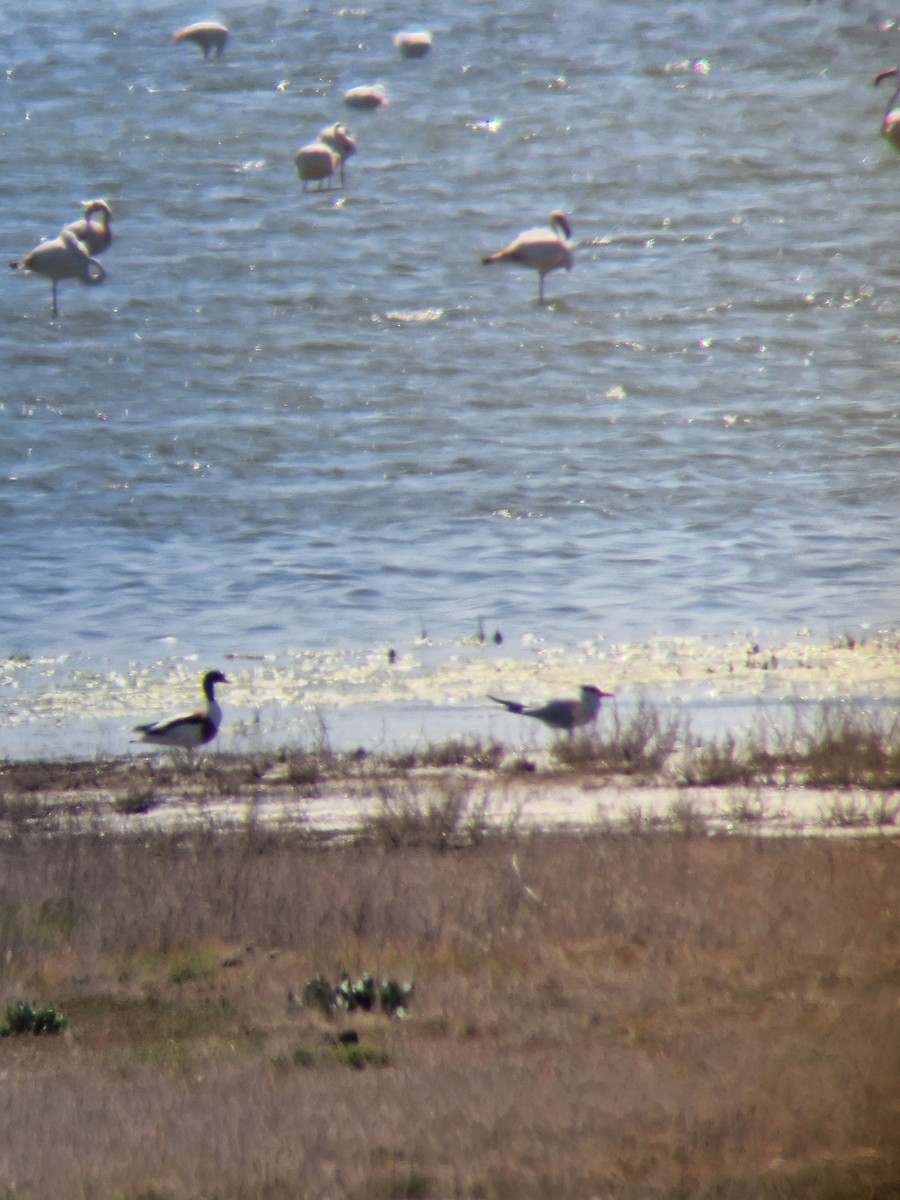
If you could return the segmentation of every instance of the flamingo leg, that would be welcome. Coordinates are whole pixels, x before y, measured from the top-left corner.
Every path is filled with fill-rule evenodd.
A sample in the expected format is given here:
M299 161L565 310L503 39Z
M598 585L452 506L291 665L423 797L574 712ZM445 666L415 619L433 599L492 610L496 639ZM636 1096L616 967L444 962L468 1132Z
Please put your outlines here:
M58 315L57 290L59 280L54 279L52 282L52 315L57 318Z

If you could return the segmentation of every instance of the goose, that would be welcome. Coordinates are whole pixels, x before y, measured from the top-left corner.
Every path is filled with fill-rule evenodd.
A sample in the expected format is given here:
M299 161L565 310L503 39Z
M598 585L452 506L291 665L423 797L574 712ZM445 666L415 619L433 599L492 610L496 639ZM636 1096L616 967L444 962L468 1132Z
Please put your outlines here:
M64 279L75 278L88 285L98 285L105 279L106 273L101 264L89 254L87 247L68 229L64 229L58 237L42 242L19 261L10 262L10 267L28 273L41 274L52 281L52 316L58 316L57 288L60 281Z
M83 202L83 216L80 220L66 225L65 229L73 233L93 257L107 250L113 240L110 226L111 216L111 207L105 200L98 199Z
M394 44L402 57L409 58L423 58L430 52L432 44L431 34L426 31L401 31L394 36Z
M308 183L318 181L318 190L322 190L323 183L330 181L341 162L339 154L323 142L317 141L301 147L296 154L294 160L299 176L304 185L304 192L309 191Z
M896 82L895 90L888 103L882 120L881 133L896 149L900 150L900 71L895 67L878 73L873 83L877 87L885 78L893 78Z
M515 262L539 271L539 302L544 303L544 278L549 272L564 267L570 272L574 263L573 251L570 242L571 228L566 215L557 209L549 216L550 230L540 228L528 230L522 233L507 247L495 253L484 256L482 262L487 265L497 262Z
M534 718L552 728L568 732L570 737L575 728L591 723L596 719L603 698L612 698L613 694L605 692L593 685L583 685L580 689L580 699L562 699L552 700L540 707L530 707L516 701L512 701L489 695L489 699L505 707L509 712Z
M192 713L133 727L142 735L139 741L153 744L183 749L191 753L195 748L208 743L216 737L222 720L221 708L215 699L214 692L215 684L226 684L230 682L223 673L217 670L205 672L202 682L202 688L207 701L206 709Z
M174 45L183 41L192 41L202 49L204 58L208 59L214 54L215 58L219 58L225 49L229 36L229 30L223 25L213 22L199 22L185 27L175 32L172 39Z
M318 136L320 142L330 148L339 158L341 182L341 187L345 187L345 161L356 153L356 144L345 125L337 121L334 124L322 130Z
M354 87L345 92L343 98L345 105L352 108L373 111L388 103L384 88L380 85L373 86L360 86Z

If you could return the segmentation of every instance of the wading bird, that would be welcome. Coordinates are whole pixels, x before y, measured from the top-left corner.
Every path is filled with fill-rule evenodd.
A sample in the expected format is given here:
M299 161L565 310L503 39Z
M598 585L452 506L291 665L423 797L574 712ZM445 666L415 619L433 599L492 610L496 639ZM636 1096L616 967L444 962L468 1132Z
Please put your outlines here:
M111 207L105 200L98 199L83 202L83 218L67 225L64 228L74 234L93 257L107 250L113 240L110 226L111 216Z
M226 684L230 682L222 672L215 670L206 672L201 685L208 704L204 710L134 727L134 731L142 734L140 741L157 745L183 749L190 753L199 746L207 744L216 737L222 720L221 708L215 699L214 692L216 684Z
M900 71L895 67L878 73L873 83L877 87L883 79L890 78L895 79L895 90L888 103L882 120L881 133L896 149L900 150Z
M57 290L59 282L64 279L75 278L88 285L98 285L105 279L106 273L101 264L91 257L85 245L68 229L64 229L58 237L42 242L19 261L10 262L10 267L27 273L40 274L52 281L52 313L54 317L58 316Z
M365 110L374 110L388 103L384 88L380 85L372 86L358 86L350 89L344 93L344 103L350 107Z
M424 31L404 31L397 33L394 37L394 43L401 56L407 58L423 58L431 51L432 39L430 33Z
M570 272L574 263L573 251L569 241L571 237L571 227L564 213L556 210L549 216L550 229L538 228L523 232L507 247L495 253L484 256L482 262L487 265L499 262L514 262L539 271L539 302L544 303L544 277L550 272L564 267Z
M213 54L217 59L223 53L229 37L229 31L225 26L214 22L199 22L183 28L175 32L172 39L175 44L185 41L191 41L198 45L203 51L204 58L209 59Z
M489 695L489 699L505 707L509 712L534 718L554 729L568 732L570 736L576 728L593 722L599 712L602 698L612 698L613 694L605 692L593 685L583 685L580 689L580 696L579 700L567 699L552 700L543 706L531 707L516 701L512 701Z
M331 149L339 157L341 187L345 187L345 161L356 153L356 144L345 125L337 122L319 132L319 141Z
M340 156L329 146L320 141L301 147L296 154L294 159L298 174L303 183L304 192L308 191L310 182L318 182L318 190L322 190L323 184L328 180L328 186L337 169L341 164Z

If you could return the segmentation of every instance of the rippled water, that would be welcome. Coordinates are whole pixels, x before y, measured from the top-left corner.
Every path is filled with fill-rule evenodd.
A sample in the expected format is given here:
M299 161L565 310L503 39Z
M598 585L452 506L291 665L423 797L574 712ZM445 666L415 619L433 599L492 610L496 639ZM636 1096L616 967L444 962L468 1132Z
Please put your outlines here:
M500 14L489 0L409 13L400 6L256 5L222 14L233 34L220 62L169 39L179 25L212 15L179 5L37 1L5 17L0 236L10 259L77 217L81 198L103 194L114 208L114 239L101 288L62 283L60 319L51 320L48 283L8 272L0 296L5 384L0 405L0 655L21 657L0 700L6 717L22 711L24 659L58 665L37 671L24 691L59 687L63 663L89 678L139 680L164 660L195 676L198 663L244 656L343 652L343 664L428 635L454 643L485 621L513 649L536 637L561 647L580 641L810 629L820 636L897 625L900 570L897 476L900 423L900 273L893 238L900 155L877 135L887 95L871 87L875 72L900 62L900 34L878 3L616 2L515 3ZM570 214L577 242L575 271L548 276L544 307L532 271L483 267L479 259L558 207ZM359 146L343 192L303 194L292 160L295 149L338 118L348 122ZM434 52L421 62L400 60L390 38L413 20L433 30ZM380 113L350 113L340 101L346 87L380 81L391 101Z

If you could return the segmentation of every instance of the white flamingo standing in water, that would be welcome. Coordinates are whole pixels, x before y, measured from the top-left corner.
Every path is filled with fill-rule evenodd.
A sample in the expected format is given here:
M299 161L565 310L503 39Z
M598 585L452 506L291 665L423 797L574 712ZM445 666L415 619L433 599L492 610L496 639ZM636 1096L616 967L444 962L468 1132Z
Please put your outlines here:
M319 134L319 141L330 148L338 156L340 165L340 179L341 187L345 187L345 163L347 159L355 154L357 149L355 140L351 137L349 131L345 125L336 121L334 124L322 130Z
M896 149L900 150L900 72L896 67L881 72L876 76L874 83L876 87L886 78L893 78L896 84L894 92L886 107L882 122L881 133Z
M64 229L58 237L42 242L19 261L10 261L10 267L27 273L40 274L52 281L52 313L54 317L58 316L57 290L59 282L64 279L75 278L88 285L98 285L105 279L106 273L101 264L90 255L85 245L68 229Z
M387 96L384 88L380 85L368 86L362 85L351 88L344 93L343 102L349 107L364 110L373 111L388 103Z
M198 45L203 51L204 58L208 59L212 56L219 58L225 49L229 36L229 30L223 25L213 22L199 22L183 28L175 32L172 39L175 45L183 41L190 41Z
M416 31L401 31L394 36L394 44L403 58L423 58L431 51L432 39L429 32L422 30Z
M83 216L80 220L66 225L65 229L73 233L93 257L108 249L112 241L111 223L111 207L105 200L97 199L83 202Z
M562 268L571 271L574 263L573 251L570 242L571 228L566 215L557 209L549 216L550 229L540 228L525 231L506 247L498 252L484 256L482 262L487 265L499 262L514 262L539 271L539 302L544 303L544 278L549 272Z
M296 154L294 159L298 174L303 183L304 192L309 191L309 182L318 182L318 190L322 190L324 182L328 181L328 188L331 180L341 163L340 155L321 140L301 147Z

